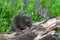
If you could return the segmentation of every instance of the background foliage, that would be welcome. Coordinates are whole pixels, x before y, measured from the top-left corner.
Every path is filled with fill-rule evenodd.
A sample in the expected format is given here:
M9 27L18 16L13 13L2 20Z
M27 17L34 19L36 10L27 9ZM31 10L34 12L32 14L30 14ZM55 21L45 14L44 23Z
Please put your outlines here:
M37 13L38 10L36 10L40 8L35 9L35 8L37 5L35 4L35 0L30 0L26 1L26 4L23 4L22 0L0 0L0 32L4 32L8 30L9 29L12 18L14 15L15 17L16 13L17 15L21 8L22 10L23 8L24 13L27 14L32 14L33 12L32 19L34 21L38 21L42 19L42 16L41 18L42 15L38 15L38 11ZM47 9L47 16L57 16L60 12L60 0L38 0L38 5L40 5L41 5L42 9L43 10L41 10L43 15L44 15L44 5L48 6Z

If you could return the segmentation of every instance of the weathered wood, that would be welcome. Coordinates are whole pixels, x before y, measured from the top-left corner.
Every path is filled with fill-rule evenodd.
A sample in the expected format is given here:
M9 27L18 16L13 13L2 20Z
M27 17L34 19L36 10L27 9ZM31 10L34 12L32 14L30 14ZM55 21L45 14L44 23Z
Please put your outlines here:
M49 37L52 37L52 35L54 35L55 34L55 30L54 29L56 29L57 26L59 25L56 26L57 23L59 23L57 22L57 18L53 18L48 20L47 22L44 23L44 21L41 22L33 23L32 27L31 27L31 29L28 29L23 32L15 32L10 34L0 34L0 39L2 39L2 40L48 40ZM50 39L50 40L52 40ZM58 19L59 19L59 18ZM60 21L60 20L59 20Z
M59 15L55 18L57 19L56 23L56 27L59 28L60 28L60 15Z

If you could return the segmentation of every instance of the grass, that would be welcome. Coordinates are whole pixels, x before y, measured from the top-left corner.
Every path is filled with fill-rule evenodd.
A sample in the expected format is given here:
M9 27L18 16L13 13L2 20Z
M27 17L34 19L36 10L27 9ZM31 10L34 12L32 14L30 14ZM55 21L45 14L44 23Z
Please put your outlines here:
M42 9L41 12L42 10L42 15L39 15L38 12L39 12L38 9L40 8L35 9L35 5L37 5L33 3L35 3L34 0L29 0L25 3L27 4L23 4L22 0L8 0L10 1L6 0L0 0L0 32L6 32L8 28L9 29L10 28L10 24L13 17L14 16L19 13L19 9L20 10L23 8L25 14L32 14L32 20L35 21L40 21L44 19L40 16L44 15L44 5L45 5L49 6L47 8L47 16L51 16L49 17L54 16L58 16L56 15L60 14L60 0L38 0L38 5L41 5ZM59 31L57 32L60 32L60 29L58 29ZM32 13L33 11L33 15ZM25 5L26 5L26 6L25 7Z

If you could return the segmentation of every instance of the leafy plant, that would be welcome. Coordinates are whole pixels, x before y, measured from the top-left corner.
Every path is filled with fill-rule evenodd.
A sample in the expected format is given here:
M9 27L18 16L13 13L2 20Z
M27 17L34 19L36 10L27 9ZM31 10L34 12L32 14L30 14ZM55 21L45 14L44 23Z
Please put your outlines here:
M60 14L60 0L0 0L0 32L6 32L8 28L9 30L10 24L13 16L14 16L20 12L21 12L20 10L22 9L22 12L24 12L25 14L32 14L32 19L33 21L39 21L42 20L43 17L42 16L45 15L44 13L46 13L47 16L57 16L58 14ZM47 6L47 8L45 8L45 5ZM47 11L46 11L47 10ZM33 13L33 14L32 13Z

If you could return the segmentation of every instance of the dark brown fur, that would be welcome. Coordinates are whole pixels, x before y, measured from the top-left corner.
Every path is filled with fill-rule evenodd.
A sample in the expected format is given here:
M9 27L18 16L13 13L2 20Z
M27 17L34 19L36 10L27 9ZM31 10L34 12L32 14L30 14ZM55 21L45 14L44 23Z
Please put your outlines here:
M31 27L32 26L32 22L31 17L30 17L27 15L21 14L17 14L19 15L16 15L13 19L11 24L12 28L10 31L18 32L22 30L24 30Z

